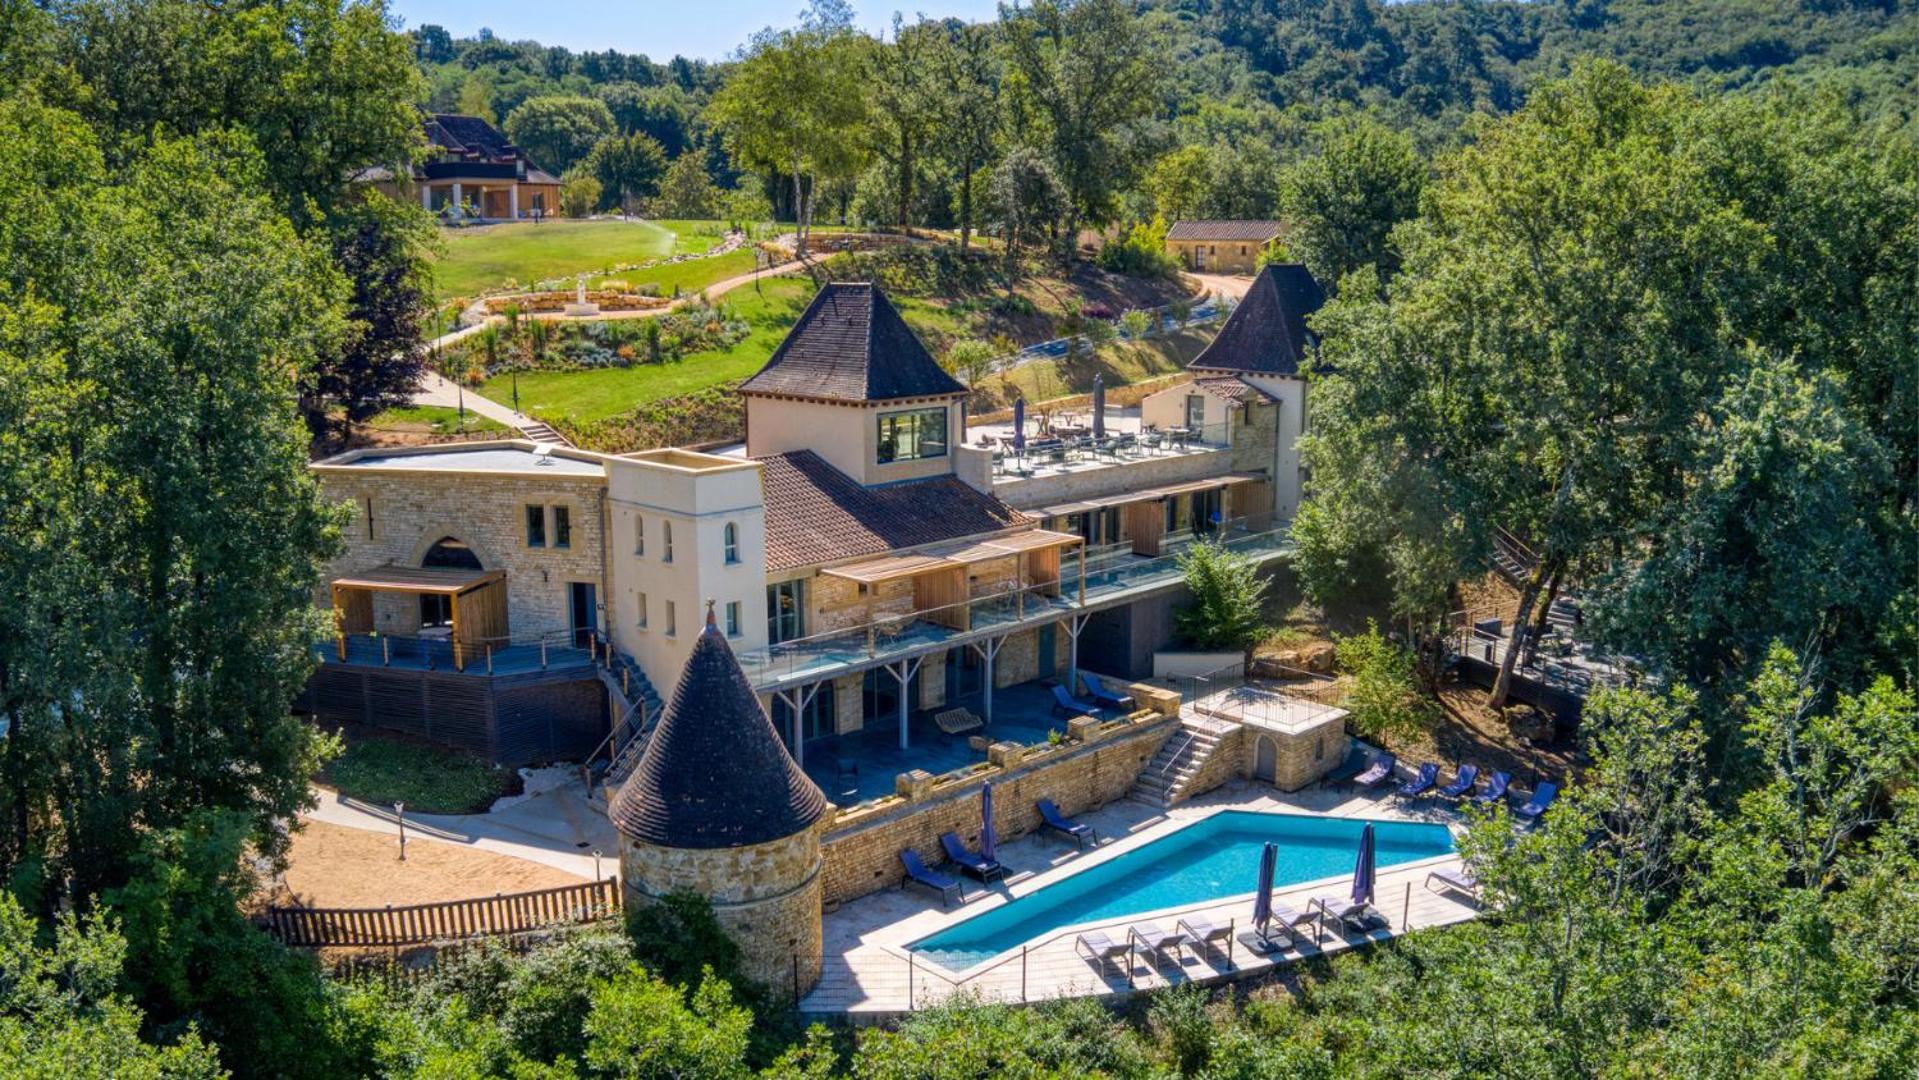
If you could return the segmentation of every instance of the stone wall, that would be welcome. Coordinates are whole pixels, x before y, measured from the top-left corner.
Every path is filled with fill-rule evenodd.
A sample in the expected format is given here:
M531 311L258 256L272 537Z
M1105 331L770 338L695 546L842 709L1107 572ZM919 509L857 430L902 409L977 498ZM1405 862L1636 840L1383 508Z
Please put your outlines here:
M792 1000L797 975L797 993L803 995L818 982L822 960L822 851L818 826L788 838L737 848L701 849L662 848L629 840L622 841L621 869L629 905L651 903L673 891L688 890L709 898L719 924L740 947L745 973L768 986L782 1000Z
M994 756L1003 762L946 782L923 774L908 774L912 796L840 815L824 837L823 896L830 906L900 883L904 877L898 854L907 847L916 851L931 865L946 861L938 836L955 831L967 844L976 846L981 824L979 792L985 779L994 781L996 831L1002 842L1038 829L1037 799L1050 797L1068 815L1081 813L1125 796L1144 765L1178 724L1177 719L1148 711L1129 721L1097 725L1076 723L1074 729L1086 741L1009 750L996 745Z
M381 472L368 469L364 475L322 474L320 483L328 500L348 504L352 517L342 531L343 549L330 568L328 578L386 565L417 567L430 547L445 536L467 543L486 570L506 570L509 635L524 636L565 629L569 624L569 582L593 582L599 602L605 602L605 588L601 578L601 479L563 475L527 477L467 474L451 471ZM571 533L569 548L552 548L553 528L548 510L548 547L531 549L526 543L525 506L568 507ZM413 595L375 593L376 629L408 637L419 631L419 602ZM316 593L316 602L330 607L330 596L323 582Z
M1258 744L1261 738L1271 739L1275 745L1274 786L1287 791L1295 791L1317 781L1345 761L1352 739L1344 730L1343 713L1339 718L1305 731L1290 732L1254 727L1244 727L1239 763L1239 775L1250 778L1255 775Z

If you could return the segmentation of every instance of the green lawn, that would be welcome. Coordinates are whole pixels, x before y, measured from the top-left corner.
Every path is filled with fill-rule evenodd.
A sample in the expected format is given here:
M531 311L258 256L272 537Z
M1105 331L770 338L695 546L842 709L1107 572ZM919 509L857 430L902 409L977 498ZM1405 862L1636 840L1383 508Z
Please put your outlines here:
M437 406L404 406L386 410L368 421L367 428L386 431L440 435L502 432L506 430L504 425L468 410L463 422L456 408Z
M738 288L721 299L736 315L752 324L749 336L729 349L695 353L673 362L573 372L523 372L517 377L522 411L549 421L587 422L618 415L645 403L690 393L730 380L744 378L758 369L772 353L812 296L812 282L803 278L778 278L765 281L757 291L752 286ZM481 386L482 393L496 401L509 401L512 393L510 376L498 376Z
M605 280L620 280L632 286L657 285L666 296L674 294L676 287L680 293L694 293L720 281L753 272L755 264L755 251L749 248L743 248L724 255L653 267L648 269L607 275L594 281L595 286Z
M349 797L379 804L403 802L410 813L471 813L485 811L494 800L511 793L517 785L517 774L472 756L449 750L366 735L351 736L347 749L324 768L320 780Z
M675 234L649 221L545 221L515 223L445 231L443 252L435 263L436 287L441 297L468 296L511 283L530 284L534 281L663 257L674 253Z

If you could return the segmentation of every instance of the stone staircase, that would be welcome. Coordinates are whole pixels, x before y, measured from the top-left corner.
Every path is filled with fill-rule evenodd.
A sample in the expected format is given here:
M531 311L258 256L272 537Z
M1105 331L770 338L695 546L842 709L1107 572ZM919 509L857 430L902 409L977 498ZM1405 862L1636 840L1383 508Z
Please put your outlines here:
M1187 795L1194 781L1212 759L1231 728L1214 722L1189 718L1161 744L1157 753L1141 771L1129 793L1131 798L1162 809L1172 806Z
M664 703L656 689L632 657L603 645L599 677L622 712L616 718L615 729L606 746L606 755L588 763L590 790L597 799L610 804L611 796L637 766L652 728L659 719Z
M559 432L544 422L533 420L518 426L519 433L525 438L538 443L548 443L568 447L573 445Z

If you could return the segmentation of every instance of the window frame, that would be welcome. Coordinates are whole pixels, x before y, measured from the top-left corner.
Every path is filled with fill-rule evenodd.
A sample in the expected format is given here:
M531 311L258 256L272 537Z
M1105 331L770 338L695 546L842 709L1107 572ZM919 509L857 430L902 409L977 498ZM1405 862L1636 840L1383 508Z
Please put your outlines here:
M544 504L524 504L524 535L525 545L528 549L543 550L548 547L546 508Z
M730 638L737 638L741 636L742 606L739 601L727 601L725 607L725 628L726 636Z
M935 407L899 410L877 413L875 420L875 460L878 465L902 464L911 462L943 459L951 454L951 425L949 407L942 405ZM921 429L925 420L937 414L938 420L937 453L924 452L929 440ZM909 455L900 452L909 437L915 451ZM889 456L889 439L892 447Z
M669 565L673 562L674 547L672 521L662 518L662 562Z
M723 529L723 560L726 565L736 565L740 563L739 550L739 533L737 524L733 522L727 522Z
M570 506L563 504L553 504L549 508L551 518L550 535L550 547L554 550L571 550L572 528Z

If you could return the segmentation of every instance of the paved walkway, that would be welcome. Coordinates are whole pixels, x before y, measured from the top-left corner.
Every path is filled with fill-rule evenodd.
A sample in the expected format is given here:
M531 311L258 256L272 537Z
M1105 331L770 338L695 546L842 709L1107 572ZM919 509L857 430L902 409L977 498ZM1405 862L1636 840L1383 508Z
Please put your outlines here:
M407 839L456 845L537 862L592 881L596 872L594 850L600 851L599 875L617 877L619 839L604 810L589 801L576 769L561 767L533 771L522 796L501 800L490 813L459 815L406 814ZM391 806L361 802L326 788L314 788L320 804L302 818L396 836L399 827Z
M1390 820L1456 821L1448 811L1407 812L1375 796L1351 795L1320 788L1289 794L1242 780L1165 811L1126 799L1077 817L1097 829L1104 845L1083 855L1069 842L1041 833L1000 845L997 853L1009 876L982 897L969 880L969 902L948 910L928 890L887 889L848 903L825 917L823 978L801 1003L802 1012L876 1020L925 1007L964 990L987 1000L1019 1002L1076 996L1122 997L1137 990L1184 982L1209 983L1247 977L1301 957L1336 952L1417 928L1450 924L1478 917L1478 906L1467 897L1426 887L1426 877L1433 869L1458 867L1460 859L1451 855L1380 869L1376 885L1376 907L1390 920L1390 929L1349 936L1301 928L1295 946L1271 956L1259 956L1247 946L1251 895L1069 928L967 972L952 972L927 963L905 945L1150 842L1219 809L1232 808ZM1179 918L1195 916L1238 927L1230 954L1221 946L1149 962L1136 956L1128 966L1096 965L1076 949L1077 934L1098 927L1120 941L1127 926L1153 920L1170 931ZM1313 896L1343 894L1350 880L1345 876L1277 891L1276 899L1303 911Z

